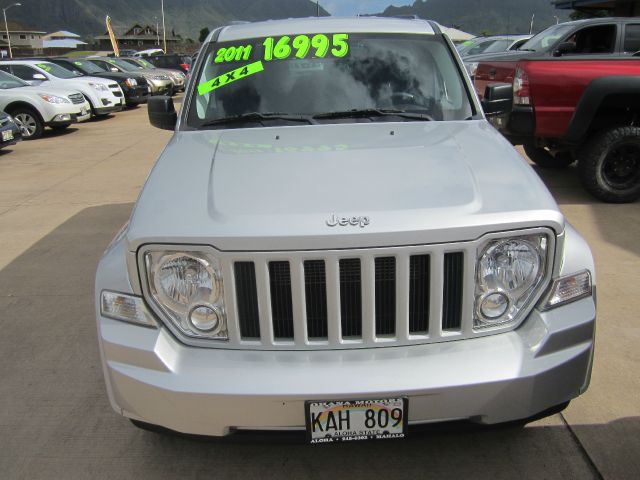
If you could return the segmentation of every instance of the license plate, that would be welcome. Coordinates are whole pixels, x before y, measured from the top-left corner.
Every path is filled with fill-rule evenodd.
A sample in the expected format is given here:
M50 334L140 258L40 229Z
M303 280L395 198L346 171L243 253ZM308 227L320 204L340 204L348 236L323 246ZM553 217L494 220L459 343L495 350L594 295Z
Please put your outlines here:
M349 441L390 439L405 438L407 434L407 424L408 400L404 397L368 400L340 401L305 401L307 438L311 444Z
M14 136L12 131L10 130L4 130L6 131L2 131L2 141L9 141L14 139Z

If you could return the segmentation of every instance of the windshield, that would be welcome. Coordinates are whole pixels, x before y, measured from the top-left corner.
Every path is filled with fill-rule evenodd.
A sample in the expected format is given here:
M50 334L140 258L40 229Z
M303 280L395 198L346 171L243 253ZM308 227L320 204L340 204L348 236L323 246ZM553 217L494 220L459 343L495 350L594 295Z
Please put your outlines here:
M10 89L20 87L29 86L29 84L18 78L6 72L0 71L0 89Z
M72 61L73 65L77 67L85 73L87 74L106 73L104 69L93 63L86 61Z
M564 36L572 30L573 26L569 25L561 25L563 24L550 27L531 38L531 39L519 47L519 50L536 51L544 51L548 49L557 42L557 40Z
M52 63L46 62L38 63L37 66L49 74L54 76L58 78L65 79L77 78L79 75L58 65Z
M463 120L473 115L469 95L447 45L437 37L424 35L390 34L356 34L338 33L259 38L241 41L211 44L205 54L204 66L199 74L188 117L190 126L200 127L220 119L246 114L297 115L313 116L326 113L365 110L389 111L422 114L421 118L439 120ZM352 122L363 116L354 114ZM341 115L342 121L349 115Z
M154 69L156 68L155 65L148 61L142 58L141 58L134 60L134 62L137 61L137 63L145 68L150 69Z
M122 59L113 59L111 58L105 61L120 68L128 72L133 72L139 69L135 67L128 62Z

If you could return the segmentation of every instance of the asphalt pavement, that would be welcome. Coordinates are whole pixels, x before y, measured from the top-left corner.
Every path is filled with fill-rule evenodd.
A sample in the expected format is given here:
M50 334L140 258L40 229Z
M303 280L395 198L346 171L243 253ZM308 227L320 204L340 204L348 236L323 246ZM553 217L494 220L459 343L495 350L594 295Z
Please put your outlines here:
M21 143L0 154L0 479L55 479L294 478L298 479L433 478L640 479L640 323L637 313L640 309L640 204L606 205L593 200L581 189L574 169L539 172L556 197L569 220L589 241L597 262L598 323L596 358L590 390L561 414L521 427L474 428L464 425L437 425L421 429L405 441L308 446L296 436L257 436L211 441L141 431L112 411L106 397L99 360L94 317L93 280L96 264L107 244L127 218L145 177L171 134L149 126L144 106L109 118L75 126L63 133L48 132L42 140Z

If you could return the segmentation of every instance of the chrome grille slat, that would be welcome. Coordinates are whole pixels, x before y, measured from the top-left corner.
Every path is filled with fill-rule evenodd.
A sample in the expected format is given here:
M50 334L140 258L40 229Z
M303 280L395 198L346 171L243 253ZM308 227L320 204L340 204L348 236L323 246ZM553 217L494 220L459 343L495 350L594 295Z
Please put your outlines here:
M430 271L429 282L430 291L435 293L430 295L428 330L429 338L433 340L440 339L442 335L442 328L441 324L442 314L442 304L443 296L442 294L444 286L443 278L444 274L444 255L430 255L429 260Z
M338 259L329 257L326 262L327 294L327 300L328 318L327 327L329 344L333 345L337 345L341 343L341 320L340 297L340 275L338 265Z
M305 283L304 269L302 261L296 261L291 263L290 267L291 271L291 283L292 301L294 332L294 340L297 345L304 345L307 338L308 338L306 308L305 307L306 300L306 296L304 287Z
M266 261L255 262L257 286L258 304L260 314L259 317L260 330L261 334L260 338L263 343L269 345L273 345L275 341L273 331L272 314L270 296L270 282L268 266Z
M396 262L396 335L399 341L406 341L409 337L409 313L410 287L409 274L410 276L409 256L405 254L397 255Z

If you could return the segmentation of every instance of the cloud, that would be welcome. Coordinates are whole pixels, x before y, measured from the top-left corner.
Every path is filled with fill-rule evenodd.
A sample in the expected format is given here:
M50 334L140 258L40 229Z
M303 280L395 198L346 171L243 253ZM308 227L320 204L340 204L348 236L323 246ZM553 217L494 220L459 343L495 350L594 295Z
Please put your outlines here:
M352 16L361 13L376 13L381 12L390 5L401 6L413 4L413 0L320 0L320 4L327 10L334 15L339 16Z

